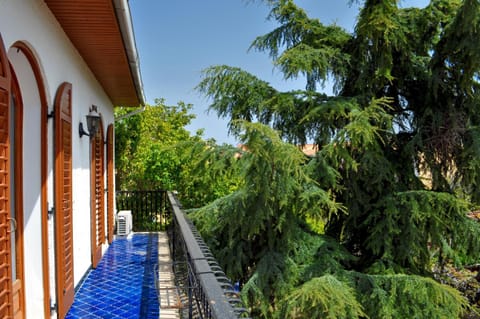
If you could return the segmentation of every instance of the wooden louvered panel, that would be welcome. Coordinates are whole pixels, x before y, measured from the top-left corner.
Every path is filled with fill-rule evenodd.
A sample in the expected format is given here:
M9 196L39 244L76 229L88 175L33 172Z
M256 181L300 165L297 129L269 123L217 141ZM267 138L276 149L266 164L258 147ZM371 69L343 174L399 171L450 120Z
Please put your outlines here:
M12 290L11 257L11 241L9 229L10 208L9 199L9 155L8 132L8 122L6 122L6 130L2 123L2 128L0 132L0 318L9 318L13 313L12 304ZM0 103L0 114L1 122L5 122L5 117L8 116L8 106L4 103ZM4 90L0 95L7 93Z
M97 239L97 244L98 246L102 245L103 229L103 225L102 202L101 197L102 199L102 192L100 183L101 179L101 174L99 166L99 165L98 161L95 166L96 183L95 187L96 215Z
M114 175L114 128L113 124L109 124L107 131L107 220L108 242L112 243L113 239L114 223Z
M92 249L93 253L92 258L92 263L94 268L96 267L101 257L101 249L102 245L105 241L105 229L104 222L105 224L104 207L104 194L103 190L104 186L104 179L103 175L104 167L103 161L104 157L103 146L103 128L101 127L93 139L92 144L92 163L91 168L93 173L92 188L92 206L94 210L92 213Z
M73 232L71 199L72 197L72 151L71 147L72 143L71 136L72 132L71 123L64 121L62 126L63 134L63 150L64 148L63 157L63 210L64 214L63 219L63 228L65 247L64 263L65 277L65 285L73 284ZM70 116L70 111L68 107L64 112L65 116Z
M12 267L10 224L10 163L9 126L10 81L11 81L8 61L1 36L0 37L0 318L11 318L13 314L12 277Z
M96 186L97 206L98 234L99 240L98 244L100 245L104 243L105 239L104 214L104 194L103 190L104 186L103 173L103 156L104 158L103 149L103 133L99 131L99 137L96 144L97 146L96 171L96 177L97 181Z
M58 309L59 318L63 318L73 302L74 293L73 250L72 185L72 130L71 107L71 95L72 87L70 83L63 83L58 89L55 101L55 112L56 116L55 125L55 189L56 223L56 251L57 277L57 287Z

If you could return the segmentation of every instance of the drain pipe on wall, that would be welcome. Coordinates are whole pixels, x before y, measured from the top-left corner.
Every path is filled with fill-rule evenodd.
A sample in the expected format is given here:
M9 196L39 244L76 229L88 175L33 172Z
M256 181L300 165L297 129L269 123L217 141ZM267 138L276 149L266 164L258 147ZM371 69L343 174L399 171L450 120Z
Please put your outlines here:
M126 114L120 116L114 119L114 122L120 121L121 120L132 116L144 112L146 108L146 105L143 105L141 108Z
M142 78L141 78L139 61L132 24L131 15L129 8L128 0L113 0L114 5L122 36L133 79L134 84L138 95L141 108L113 119L116 122L140 113L144 111L146 107L145 96L144 97Z
M145 98L143 90L143 85L140 70L140 65L139 61L138 52L136 46L131 15L129 8L128 0L113 0L114 5L117 18L122 36L126 52L127 57L132 75L132 79L139 99L140 105L145 105Z

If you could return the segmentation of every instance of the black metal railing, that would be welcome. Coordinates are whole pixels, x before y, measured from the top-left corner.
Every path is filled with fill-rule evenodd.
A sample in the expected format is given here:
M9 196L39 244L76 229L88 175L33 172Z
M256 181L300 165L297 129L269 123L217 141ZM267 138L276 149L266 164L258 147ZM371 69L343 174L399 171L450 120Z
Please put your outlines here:
M168 230L170 249L173 261L171 265L174 275L175 287L173 287L180 300L179 308L182 318L195 319L228 319L249 318L248 312L243 306L239 293L224 272L205 243L193 224L186 216L176 196L170 192L161 190L157 191L118 191L116 195L117 210L131 210L134 231L161 231ZM171 293L172 287L166 287L157 286L157 292Z
M244 308L238 291L235 290L233 284L225 274L215 258L194 225L185 215L178 200L173 194L169 192L168 196L172 211L172 226L169 231L170 243L170 249L175 262L181 262L187 264L191 271L186 272L185 281L179 284L183 287L188 287L184 292L184 299L190 301L182 311L182 318L201 318L224 319L245 318L249 317L248 311Z
M171 221L171 215L167 195L167 191L161 190L156 190L152 191L116 191L116 203L117 211L126 210L130 210L132 213L132 217L133 231L137 232L148 231L160 231L165 230Z

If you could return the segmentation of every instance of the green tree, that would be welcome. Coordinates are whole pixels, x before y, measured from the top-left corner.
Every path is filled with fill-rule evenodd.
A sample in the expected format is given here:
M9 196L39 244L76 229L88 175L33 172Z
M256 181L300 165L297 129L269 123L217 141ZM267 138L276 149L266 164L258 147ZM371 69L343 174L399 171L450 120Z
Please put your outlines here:
M214 165L206 162L214 163L213 159L205 159L205 150L213 148L221 148L213 140L203 141L201 129L193 137L186 128L195 116L191 114L192 106L181 102L174 106L167 106L162 99L156 99L153 106L147 105L144 111L133 116L117 121L115 129L115 140L116 181L117 189L126 190L154 190L161 189L175 191L179 191L179 198L185 208L198 207L229 193L236 187L237 180L233 174L225 171L222 178L218 176L211 178L204 174L204 169L200 170L198 162L202 160L202 165ZM116 108L116 117L126 114L132 110L123 108Z
M165 106L163 99L157 99L154 106L147 105L144 111L136 115L118 121L115 128L116 150L116 183L118 189L134 189L138 190L155 189L164 189L173 190L178 182L182 164L182 151L175 146L179 143L190 140L199 141L201 132L192 137L186 127L195 116L190 113L192 106L180 102L177 106ZM116 108L116 116L128 113L130 109Z
M207 68L198 89L212 99L211 108L220 116L230 118L230 131L243 137L249 151L263 167L242 157L244 179L250 182L237 192L195 213L195 219L212 243L231 276L246 280L244 294L249 304L264 317L310 317L319 313L308 304L324 304L325 310L338 309L327 318L365 317L376 318L454 318L460 316L465 302L456 292L431 280L432 264L478 262L480 233L478 225L467 218L466 213L480 204L477 188L480 181L480 142L478 108L480 100L480 4L478 0L432 0L426 8L400 8L396 0L364 0L353 34L311 18L291 0L264 1L272 7L270 17L279 23L279 28L254 40L251 48L268 52L286 79L304 76L306 80L305 90L279 92L267 83L240 69L223 65ZM252 129L243 122L256 121L275 127L283 140L296 144L314 141L321 151L306 165L299 164L293 151L286 153L266 145L257 151L253 136L262 131L262 139L278 145L265 129ZM312 233L291 230L305 227L308 215L324 218L326 234L318 236L306 251L314 251L309 262L294 261L306 250L296 248L300 239ZM271 167L287 175L288 170L271 159L279 152L289 168L301 166L309 177L290 171L290 179L285 176L283 188L271 182ZM322 238L326 235L334 241L330 255L343 255L349 263L338 261L336 269L327 267L330 254L320 254ZM328 195L309 207L310 213L305 213L302 200L311 188L308 178L314 181L317 189ZM336 308L321 295L332 289L342 290ZM334 95L330 96L318 90L327 80L334 83ZM347 302L353 294L357 303ZM337 203L333 214L330 201ZM298 270L311 269L309 273Z

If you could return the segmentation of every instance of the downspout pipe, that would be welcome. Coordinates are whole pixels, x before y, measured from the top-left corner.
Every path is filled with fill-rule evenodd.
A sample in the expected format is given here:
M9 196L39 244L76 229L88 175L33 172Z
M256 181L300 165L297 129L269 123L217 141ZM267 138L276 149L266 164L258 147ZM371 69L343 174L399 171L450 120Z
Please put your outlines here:
M114 119L115 122L119 121L132 116L140 113L144 111L145 111L146 106L144 105L143 104L142 108L136 110L120 116Z
M141 74L138 53L135 41L131 16L128 0L113 0L113 2L118 22L122 36L131 73L140 105L145 105L145 99Z

